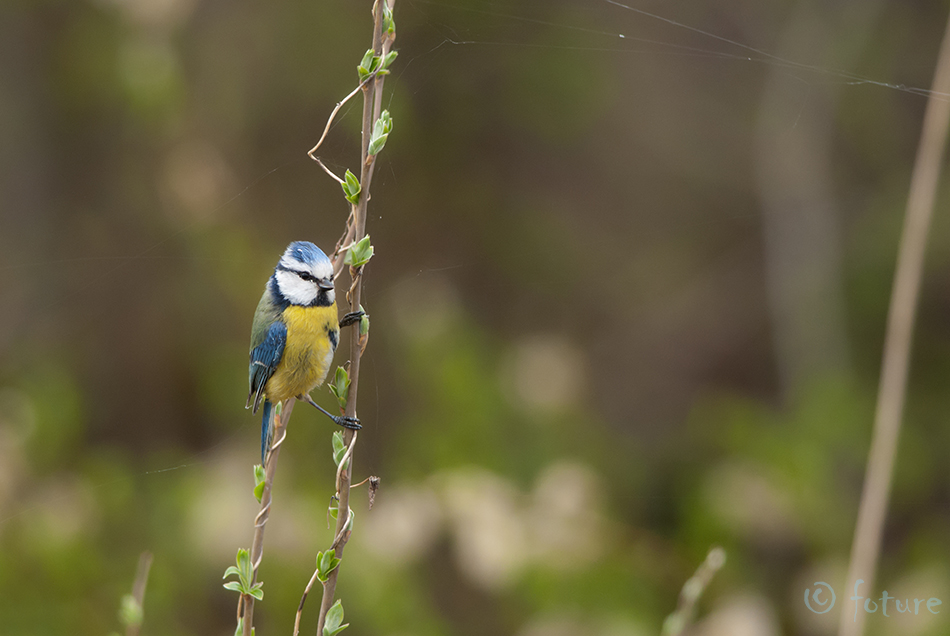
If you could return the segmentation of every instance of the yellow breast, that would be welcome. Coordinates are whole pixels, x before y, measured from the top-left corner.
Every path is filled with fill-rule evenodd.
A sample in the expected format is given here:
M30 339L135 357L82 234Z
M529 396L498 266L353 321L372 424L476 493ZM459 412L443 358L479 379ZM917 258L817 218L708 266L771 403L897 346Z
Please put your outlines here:
M287 326L287 340L280 362L265 388L266 397L273 402L285 400L310 391L322 383L326 376L332 360L335 348L333 342L338 341L339 333L336 303L328 307L312 307L290 306L283 311L282 318Z

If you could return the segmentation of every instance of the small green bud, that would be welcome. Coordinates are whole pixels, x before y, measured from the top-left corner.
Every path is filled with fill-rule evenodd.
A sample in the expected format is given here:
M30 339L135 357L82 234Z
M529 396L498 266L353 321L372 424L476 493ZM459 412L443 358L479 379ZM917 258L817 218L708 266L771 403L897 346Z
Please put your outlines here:
M370 75L373 70L375 55L373 49L368 49L364 55L358 67L358 71L359 81L362 83Z
M339 430L333 433L332 439L333 453L333 458L335 465L339 466L341 460L346 451L346 446L344 442L342 433Z
M383 8L383 31L391 35L395 35L395 26L392 9L389 6L385 0L382 2Z
M333 382L329 384L329 388L338 401L341 409L345 408L348 397L348 391L351 381L348 373L346 369L342 367L337 367Z
M357 177L347 168L344 181L341 186L345 194L346 199L353 204L357 204L361 190L361 185Z
M377 155L383 148L393 127L393 121L387 109L381 112L380 118L375 122L367 151L369 155Z
M249 581L249 574L251 568L249 550L241 548L238 549L236 559L237 567L240 571L241 575L246 577Z
M370 261L374 254L374 248L370 242L370 236L366 235L358 242L350 246L344 258L344 263L355 268L361 267Z
M376 72L380 75L384 75L389 73L389 67L398 55L398 51L391 51L384 56L383 56L379 65L379 70Z
M142 607L135 598L130 593L122 597L119 613L120 622L127 627L140 627L143 621L143 611Z
M333 550L329 550L325 552L318 552L316 560L317 574L317 578L322 582L326 582L331 572L339 566L341 559L337 558Z

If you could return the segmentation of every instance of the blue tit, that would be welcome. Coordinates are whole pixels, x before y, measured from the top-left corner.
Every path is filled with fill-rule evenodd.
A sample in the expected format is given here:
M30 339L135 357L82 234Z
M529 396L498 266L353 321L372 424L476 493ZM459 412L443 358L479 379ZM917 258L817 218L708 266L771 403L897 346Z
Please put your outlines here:
M341 325L355 322L360 317L348 314L342 323L338 321L331 261L315 244L298 240L287 247L269 280L254 315L250 345L249 392L246 406L256 413L263 400L263 415L261 439L262 464L270 444L269 436L274 404L293 398L301 399L315 406L342 427L360 429L358 419L331 415L309 397L309 392L323 383L338 345Z

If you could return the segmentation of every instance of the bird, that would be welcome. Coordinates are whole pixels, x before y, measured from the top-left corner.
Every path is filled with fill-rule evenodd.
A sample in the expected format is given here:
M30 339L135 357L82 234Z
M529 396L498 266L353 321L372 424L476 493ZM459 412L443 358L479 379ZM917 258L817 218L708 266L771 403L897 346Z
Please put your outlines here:
M312 405L332 419L338 425L355 430L361 429L359 419L331 414L313 401L309 393L324 382L338 344L341 327L359 321L363 312L351 312L339 321L334 287L333 264L324 252L311 241L294 241L286 248L267 283L254 315L250 340L249 392L245 408L252 408L255 414L263 404L261 440L261 462L266 461L274 405L292 398L298 398Z

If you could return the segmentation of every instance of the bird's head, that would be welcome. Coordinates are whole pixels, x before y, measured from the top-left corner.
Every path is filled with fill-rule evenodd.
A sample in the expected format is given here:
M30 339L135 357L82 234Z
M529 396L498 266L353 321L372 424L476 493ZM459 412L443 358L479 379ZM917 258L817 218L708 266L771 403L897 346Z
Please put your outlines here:
M293 305L312 306L329 306L335 302L332 263L322 250L312 243L305 241L295 241L288 246L276 267L271 280L271 290L279 298Z

